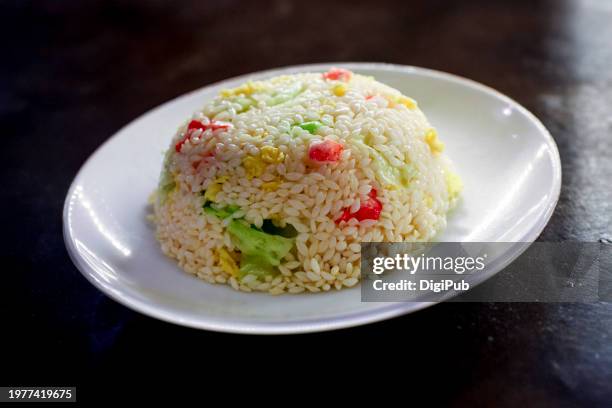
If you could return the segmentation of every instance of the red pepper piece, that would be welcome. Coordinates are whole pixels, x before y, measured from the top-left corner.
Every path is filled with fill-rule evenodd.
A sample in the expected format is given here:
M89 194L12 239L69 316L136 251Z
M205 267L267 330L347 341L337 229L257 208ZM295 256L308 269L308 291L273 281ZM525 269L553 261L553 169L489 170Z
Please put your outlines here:
M314 161L321 162L335 162L339 160L344 149L343 145L335 141L327 139L319 142L314 142L310 145L308 153L310 159Z
M323 78L327 80L338 80L342 81L347 82L351 79L352 75L352 72L348 70L340 68L332 68L327 72L323 74Z
M334 223L338 224L343 221L347 222L349 221L351 217L350 210L349 208L344 208L342 213L340 217L334 221L336 222Z
M204 131L210 129L214 131L220 129L225 129L229 128L230 124L220 122L212 121L207 124L205 124L201 122L196 120L192 120L189 124L188 126L188 130L198 129L202 129Z
M374 189L372 189L369 194L369 198L365 201L361 202L360 209L354 213L350 213L350 208L345 208L342 214L335 222L338 224L343 221L348 221L352 218L362 221L367 219L378 220L383 207L382 203L377 199L377 191Z
M212 121L206 124L196 120L192 120L189 124L185 135L183 139L178 142L175 146L175 150L180 153L183 145L191 136L194 130L199 129L203 131L209 130L215 131L221 129L228 129L231 124Z
M183 145L190 136L190 132L187 132L183 139L178 142L175 146L175 150L180 153L181 149Z
M188 130L197 129L202 129L204 128L204 124L202 122L195 120L191 120L188 126Z

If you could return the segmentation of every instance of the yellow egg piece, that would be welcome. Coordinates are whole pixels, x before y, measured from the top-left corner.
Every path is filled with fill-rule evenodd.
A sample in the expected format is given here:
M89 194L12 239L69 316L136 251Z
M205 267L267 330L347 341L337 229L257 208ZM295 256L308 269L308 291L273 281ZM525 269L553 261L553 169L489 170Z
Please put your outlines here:
M280 181L272 181L264 183L261 185L261 189L266 192L270 192L275 191L277 190L280 184Z
M213 203L216 199L216 195L222 190L222 185L216 183L212 183L206 190L205 193L204 198L209 201L213 201Z
M208 187L205 192L204 197L206 200L215 202L217 194L222 190L222 185L230 178L227 176L223 176L214 180Z
M340 97L345 95L347 91L347 86L344 84L338 84L333 87L332 92L334 95Z
M426 132L425 137L425 142L429 145L430 149L433 153L441 153L444 149L444 144L438 139L436 130L434 129L430 129Z
M264 162L272 164L276 164L280 163L284 161L285 155L280 149L270 146L265 146L261 148L261 157Z
M266 164L261 158L252 156L248 156L243 159L243 165L246 171L246 175L248 179L253 179L253 178L261 176L266 168Z
M237 277L239 276L239 268L236 262L227 250L223 248L218 248L217 251L219 258L219 264L222 270L232 276Z
M417 108L417 104L416 101L408 97L402 95L398 100L398 103L405 106L409 109L415 109Z
M260 83L250 81L238 87L230 89L225 89L220 92L221 97L229 97L237 95L241 95L249 96L256 92L262 91L264 87Z

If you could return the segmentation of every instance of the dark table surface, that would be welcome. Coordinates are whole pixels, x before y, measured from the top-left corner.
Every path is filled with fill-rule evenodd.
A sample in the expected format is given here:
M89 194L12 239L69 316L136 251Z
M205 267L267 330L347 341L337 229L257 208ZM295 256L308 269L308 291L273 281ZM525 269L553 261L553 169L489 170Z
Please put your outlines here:
M405 388L379 387L389 393L419 390L410 397L455 405L604 406L612 404L612 304L483 303L438 305L414 314L358 328L301 336L251 337L192 330L151 319L116 304L91 286L71 263L63 244L61 212L65 194L80 165L105 139L138 115L178 95L224 78L277 66L330 61L377 61L422 66L465 76L493 87L520 102L539 117L557 140L563 167L563 183L559 205L539 240L611 241L612 165L612 1L585 0L373 2L306 1L302 2L122 1L1 1L0 26L2 49L0 100L3 226L2 267L3 272L1 385L78 384L80 400L109 396L98 387L121 378L135 379L145 375L210 385L214 379L243 386L263 379L268 389L285 382L300 396L320 388L362 391L359 384L398 376ZM295 373L295 367L316 367L307 380ZM395 371L381 371L389 363ZM94 384L101 375L105 382Z

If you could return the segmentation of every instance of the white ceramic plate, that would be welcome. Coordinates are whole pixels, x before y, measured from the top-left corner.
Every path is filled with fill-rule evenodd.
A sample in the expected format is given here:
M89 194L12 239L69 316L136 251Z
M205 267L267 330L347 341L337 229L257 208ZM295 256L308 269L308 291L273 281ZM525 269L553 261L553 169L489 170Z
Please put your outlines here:
M519 104L490 88L460 77L421 68L383 64L359 63L334 63L291 67L251 74L208 86L175 99L141 116L114 135L93 154L79 172L68 193L63 214L65 242L73 261L88 280L118 302L150 316L191 327L230 332L255 333L291 333L327 330L358 325L390 318L423 308L431 303L361 303L359 288L318 294L273 296L237 292L224 285L211 285L185 273L162 254L154 237L153 229L146 220L147 198L156 186L162 163L162 155L177 127L222 88L233 87L250 78L260 79L288 73L325 71L332 66L342 66L361 74L370 75L416 99L446 144L448 153L465 184L462 203L450 216L447 229L439 237L440 241L507 242L533 242L549 219L558 199L561 178L560 159L553 139L541 123ZM512 261L526 246L520 245L502 255L497 270Z

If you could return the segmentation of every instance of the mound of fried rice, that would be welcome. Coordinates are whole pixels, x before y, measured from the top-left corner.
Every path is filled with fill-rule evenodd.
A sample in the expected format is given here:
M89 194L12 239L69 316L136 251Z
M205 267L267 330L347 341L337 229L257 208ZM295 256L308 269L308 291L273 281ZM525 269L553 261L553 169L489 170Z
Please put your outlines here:
M227 284L237 290L267 292L272 294L329 291L355 286L360 280L360 242L429 242L446 224L447 214L457 201L461 188L461 181L451 170L437 134L413 99L373 79L337 67L325 73L311 73L282 76L263 81L250 81L236 88L224 90L178 129L166 154L159 186L153 197L153 217L157 237L165 254L176 260L185 271L211 283Z

